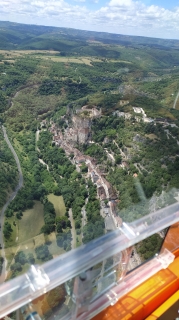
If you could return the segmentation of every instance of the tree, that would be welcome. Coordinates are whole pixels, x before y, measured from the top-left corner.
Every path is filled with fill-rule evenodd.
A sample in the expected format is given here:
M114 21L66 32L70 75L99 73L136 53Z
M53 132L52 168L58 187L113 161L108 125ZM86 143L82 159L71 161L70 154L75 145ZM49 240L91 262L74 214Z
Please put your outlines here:
M22 267L20 263L19 262L15 262L17 263L12 264L10 268L11 268L12 271L20 271L18 272L22 271Z
M9 238L13 230L12 231L11 224L10 223L6 221L4 224L3 235L4 233L5 238Z
M14 257L16 264L18 262L22 265L24 265L27 261L27 259L25 253L23 251L19 251L15 256L15 259Z
M81 167L80 168L81 172L83 173L87 173L88 172L88 168L86 164L82 163Z
M7 104L6 99L4 94L0 91L0 113L5 111L6 106Z
M28 256L28 261L30 264L34 264L35 263L35 259L33 254L31 253L29 253Z
M16 213L16 218L20 220L22 218L23 214L21 212L17 212L19 213Z
M80 220L76 220L75 223L75 229L77 229L81 228L81 221Z
M121 155L116 155L115 160L116 164L121 164L122 159Z
M35 248L35 252L36 252L37 259L39 259L43 261L47 261L53 258L49 251L48 246L44 244L45 245L42 245L38 247Z
M66 250L68 246L68 242L66 240L63 242L63 246L64 250Z
M62 233L58 233L56 237L57 243L58 246L61 247L63 246L63 242L64 238Z
M50 234L50 233L55 231L55 225L53 224L46 224L41 228L41 232L45 234Z
M71 223L66 216L64 216L56 218L56 229L58 233L61 233L62 231L62 229L66 229L67 227L71 228Z
M4 261L4 258L2 257L0 257L0 275L1 275Z

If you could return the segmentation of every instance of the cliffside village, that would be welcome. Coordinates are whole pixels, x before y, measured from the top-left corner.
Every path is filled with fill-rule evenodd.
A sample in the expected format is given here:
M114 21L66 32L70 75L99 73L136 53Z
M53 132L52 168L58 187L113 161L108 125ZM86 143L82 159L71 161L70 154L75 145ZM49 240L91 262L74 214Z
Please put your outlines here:
M51 119L49 129L53 136L53 143L57 146L63 148L67 156L74 155L72 162L76 165L77 171L80 171L80 167L84 162L88 168L88 176L97 187L97 193L100 200L103 205L103 212L105 215L105 219L106 229L109 230L114 229L122 224L121 218L116 215L116 207L118 202L117 195L115 191L109 182L105 178L106 173L104 171L101 166L96 163L95 159L87 155L82 154L75 146L77 144L93 143L91 140L91 126L93 118L101 117L101 110L98 110L95 106L89 110L88 106L84 106L79 110L77 110L76 114L72 116L72 121L71 126L65 116L62 117L68 125L66 129L62 131ZM148 118L142 108L133 107L134 113L142 115L141 117L135 116L136 121L152 122L155 120ZM131 119L132 114L123 112L115 111L113 115L127 119ZM47 121L43 120L41 123L41 128L47 127ZM121 165L122 169L128 165L127 164L124 160ZM108 157L112 161L114 160L113 155L108 153ZM124 105L130 103L127 101L121 101L121 105ZM108 200L108 206L104 206L104 200ZM127 158L123 152L123 158Z
M87 176L91 178L92 182L96 185L97 189L97 194L100 200L103 205L103 212L107 219L105 219L106 229L111 230L121 225L122 221L116 214L116 206L118 201L117 196L115 191L109 182L105 178L106 173L96 163L95 159L87 155L82 154L75 146L77 143L82 144L89 142L91 138L91 127L92 119L96 118L101 116L101 111L94 107L90 110L86 105L79 111L78 109L77 114L72 116L72 124L65 129L64 132L51 120L50 121L49 131L53 134L53 143L57 146L63 148L67 156L74 155L72 162L76 165L78 171L80 171L80 167L84 162L88 168L88 172ZM48 122L44 119L41 123L41 128L46 127ZM105 206L103 201L107 199L109 205Z

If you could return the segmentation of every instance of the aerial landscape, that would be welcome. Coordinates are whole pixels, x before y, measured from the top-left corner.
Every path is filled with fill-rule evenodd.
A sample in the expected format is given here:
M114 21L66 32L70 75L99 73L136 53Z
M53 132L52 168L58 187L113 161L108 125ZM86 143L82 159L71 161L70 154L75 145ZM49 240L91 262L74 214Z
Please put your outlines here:
M123 221L130 222L178 201L179 191L179 40L174 40L123 35L66 28L31 25L0 21L0 211L0 266L1 282L26 272L31 264L41 264L120 227ZM131 269L152 257L160 248L164 237L164 233L154 235L137 245L132 253L131 262ZM60 295L64 296L63 287L59 287ZM109 260L104 267L110 266Z

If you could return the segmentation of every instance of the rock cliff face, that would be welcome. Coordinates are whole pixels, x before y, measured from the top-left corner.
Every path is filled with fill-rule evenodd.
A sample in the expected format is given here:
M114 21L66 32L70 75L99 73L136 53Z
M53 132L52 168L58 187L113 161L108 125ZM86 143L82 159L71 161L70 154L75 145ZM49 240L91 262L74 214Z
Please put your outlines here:
M75 115L72 117L72 121L74 129L90 129L91 127L91 120L87 118L83 118L79 115Z
M66 129L65 133L65 137L67 141L75 143L83 144L88 142L90 138L91 134L91 128L92 120L101 116L101 110L98 110L94 105L91 109L87 106L83 106L81 109L77 110L75 115L72 115L72 124L71 128Z
M65 136L66 140L72 142L82 144L87 143L89 139L91 131L91 120L87 118L82 117L77 115L74 115L72 118L72 128L67 128L65 132Z

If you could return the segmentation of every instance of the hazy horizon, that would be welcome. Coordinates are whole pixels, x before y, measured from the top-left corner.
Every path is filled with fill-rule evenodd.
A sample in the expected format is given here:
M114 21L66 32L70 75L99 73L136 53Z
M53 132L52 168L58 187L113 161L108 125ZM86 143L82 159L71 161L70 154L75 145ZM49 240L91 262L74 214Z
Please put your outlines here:
M0 4L0 20L22 23L48 26L72 28L83 30L101 32L105 32L128 35L135 36L142 36L155 38L172 39L179 39L179 1L175 0L171 2L158 0L145 0L141 1L125 0L112 0L108 1L100 0L45 0L2 0Z

